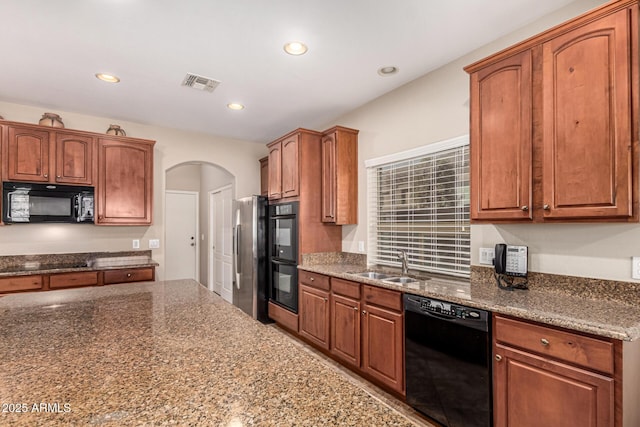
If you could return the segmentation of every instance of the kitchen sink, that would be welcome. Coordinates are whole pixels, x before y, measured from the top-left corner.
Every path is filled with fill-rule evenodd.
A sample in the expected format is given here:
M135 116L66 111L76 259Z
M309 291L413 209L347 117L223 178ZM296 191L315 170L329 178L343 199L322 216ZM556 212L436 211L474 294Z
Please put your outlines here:
M365 278L379 280L387 279L387 278L391 277L390 275L383 273L372 271L364 271L366 272L354 273L353 272L354 275Z
M419 282L420 280L415 278L403 276L399 277L391 277L383 280L383 281L396 284L406 284Z

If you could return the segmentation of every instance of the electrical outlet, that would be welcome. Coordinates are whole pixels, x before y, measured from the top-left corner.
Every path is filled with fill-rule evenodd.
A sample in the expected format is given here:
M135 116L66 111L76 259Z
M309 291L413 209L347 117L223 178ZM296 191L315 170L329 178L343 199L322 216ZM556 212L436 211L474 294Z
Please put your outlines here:
M156 249L160 247L160 240L158 239L149 239L149 249Z
M140 240L138 239L133 239L132 242L132 248L135 249L139 249L140 247Z
M358 251L362 253L365 252L365 245L364 241L358 241Z
M640 257L632 257L632 272L631 277L634 279L640 279Z
M493 265L493 260L495 256L495 252L494 248L479 248L479 264L484 265Z

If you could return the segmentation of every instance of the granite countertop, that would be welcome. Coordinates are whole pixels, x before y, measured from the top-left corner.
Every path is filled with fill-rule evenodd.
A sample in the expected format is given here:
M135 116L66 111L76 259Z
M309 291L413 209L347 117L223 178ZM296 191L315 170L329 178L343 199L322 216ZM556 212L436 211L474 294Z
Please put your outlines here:
M156 267L160 265L151 258L151 251L127 251L123 252L105 252L83 253L55 254L0 256L0 277L8 277L41 274L49 274L103 270L108 270L128 268Z
M358 276L352 273L375 270L383 270L365 266L360 263L338 262L299 264L299 269L395 290L406 293L429 297L477 308L583 332L626 341L633 341L640 338L640 306L637 302L637 293L634 288L630 295L622 294L614 298L583 291L576 293L575 288L555 289L549 285L543 286L533 286L527 290L517 290L511 291L499 289L490 278L472 274L472 279L452 279L432 277L414 284L400 285ZM399 277L399 270L389 270Z
M260 323L193 280L177 280L10 295L0 299L0 359L2 363L2 380L0 384L0 402L8 406L0 415L0 424L4 426L58 426L81 425L125 426L144 425L263 426L370 426L375 425L416 427L417 423L352 380L276 327Z

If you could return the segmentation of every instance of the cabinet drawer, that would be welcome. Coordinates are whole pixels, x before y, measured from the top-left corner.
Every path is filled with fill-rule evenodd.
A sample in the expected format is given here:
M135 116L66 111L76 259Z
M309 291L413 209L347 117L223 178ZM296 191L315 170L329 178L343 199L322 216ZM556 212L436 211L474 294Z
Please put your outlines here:
M336 278L332 278L331 281L332 292L335 294L341 295L349 297L356 299L360 299L360 284L356 282L348 281L342 279Z
M51 275L50 278L49 287L52 289L73 287L80 286L88 286L97 285L98 281L97 275L97 271L91 271L85 272L64 273Z
M329 291L330 287L329 277L321 274L304 271L299 271L299 282L302 284L320 289Z
M0 278L0 292L12 292L17 291L38 290L42 288L42 276L38 275L32 275L30 276L18 276L14 277Z
M142 268L140 269L109 270L104 272L104 284L124 283L128 282L145 281L150 281L154 280L154 268Z
M368 285L363 285L363 298L366 303L376 305L398 311L402 311L402 296L400 292Z
M594 370L611 374L614 370L614 343L565 331L499 316L495 316L495 326L494 335L496 342L507 344Z

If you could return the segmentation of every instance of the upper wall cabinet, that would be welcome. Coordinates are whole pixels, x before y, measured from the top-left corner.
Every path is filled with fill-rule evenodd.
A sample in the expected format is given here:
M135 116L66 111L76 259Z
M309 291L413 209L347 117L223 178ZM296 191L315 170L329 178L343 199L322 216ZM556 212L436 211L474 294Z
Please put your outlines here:
M269 183L268 156L259 160L260 164L260 186L261 192L259 193L263 196L269 196Z
M23 126L7 125L6 130L6 159L4 180L17 181L62 183L67 184L89 185L93 184L93 154L95 143L95 138L89 135L49 129L39 126Z
M638 0L612 2L465 68L471 76L471 219L498 222L527 221L638 221L638 93L639 85L638 62Z
M268 177L269 199L274 200L284 198L299 197L300 182L299 159L301 147L300 138L314 132L301 129L298 129L275 141L268 144L269 153L268 158Z
M341 225L357 223L357 213L358 201L357 192L358 188L357 147L358 142L357 135L357 130L337 126L324 132L322 139L322 221Z
M136 142L123 141L115 138L101 138L98 142L98 181L96 189L96 211L97 215L96 224L103 225L148 225L152 223L153 181L153 149L154 141L136 140Z

